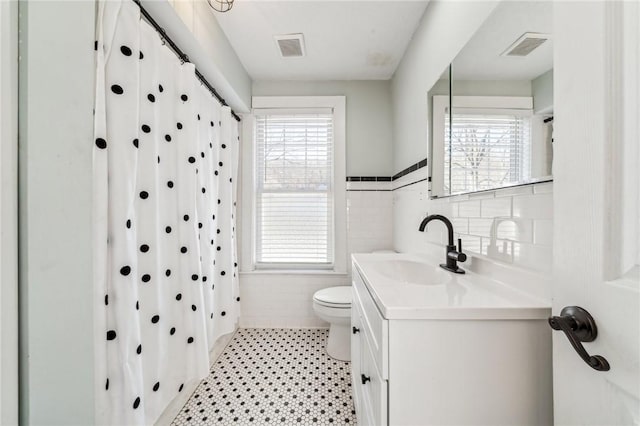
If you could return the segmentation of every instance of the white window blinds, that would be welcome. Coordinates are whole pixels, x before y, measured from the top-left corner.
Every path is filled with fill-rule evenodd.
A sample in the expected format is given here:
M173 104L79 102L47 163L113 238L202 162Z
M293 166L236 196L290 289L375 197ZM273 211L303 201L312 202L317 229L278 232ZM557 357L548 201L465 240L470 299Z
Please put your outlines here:
M256 142L255 171L256 181L255 200L256 212L255 261L257 267L275 265L332 267L334 254L333 245L334 212L333 207L333 115L329 109L301 112L255 112L255 138Z
M454 108L451 141L448 132L449 114L445 114L445 122L444 179L445 193L453 194L494 188L528 180L531 174L531 122L530 113L505 111L499 112L491 112L462 108Z

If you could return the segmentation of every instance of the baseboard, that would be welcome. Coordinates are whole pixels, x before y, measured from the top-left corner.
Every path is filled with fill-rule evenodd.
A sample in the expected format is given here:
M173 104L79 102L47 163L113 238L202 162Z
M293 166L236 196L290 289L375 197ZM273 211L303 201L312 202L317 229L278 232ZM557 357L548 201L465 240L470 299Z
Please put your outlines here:
M196 379L185 383L183 391L177 395L165 409L158 419L154 424L156 426L168 426L177 416L188 400L195 391L201 381L200 379ZM210 352L210 366L212 366L217 359L223 352L239 328L237 326L234 332L221 336L215 343L213 348Z

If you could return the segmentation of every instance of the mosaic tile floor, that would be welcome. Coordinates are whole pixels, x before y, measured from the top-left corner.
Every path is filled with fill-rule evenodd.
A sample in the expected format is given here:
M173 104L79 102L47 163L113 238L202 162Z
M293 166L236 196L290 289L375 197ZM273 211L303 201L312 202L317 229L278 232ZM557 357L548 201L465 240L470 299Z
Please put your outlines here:
M356 421L352 398L349 363L335 360L328 356L324 348L329 330L315 329L240 329L213 366L208 377L202 381L171 425L190 425L354 425Z

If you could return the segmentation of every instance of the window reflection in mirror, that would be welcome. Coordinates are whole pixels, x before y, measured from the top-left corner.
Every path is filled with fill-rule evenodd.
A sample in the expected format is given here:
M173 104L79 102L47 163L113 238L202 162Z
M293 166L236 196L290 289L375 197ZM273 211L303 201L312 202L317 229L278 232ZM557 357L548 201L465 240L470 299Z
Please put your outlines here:
M549 2L502 2L455 59L450 68L452 97L442 90L449 83L446 78L436 83L429 94L431 110L431 196L439 197L474 192L543 181L552 180L553 146L553 79L552 6Z

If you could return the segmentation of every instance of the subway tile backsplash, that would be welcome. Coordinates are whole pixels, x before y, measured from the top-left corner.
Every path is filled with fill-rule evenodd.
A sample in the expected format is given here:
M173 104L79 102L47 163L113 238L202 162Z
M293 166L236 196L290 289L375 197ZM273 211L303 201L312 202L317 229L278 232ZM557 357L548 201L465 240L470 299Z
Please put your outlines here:
M477 218L481 217L480 214L481 200L474 200L470 201L461 201L458 203L452 203L458 205L457 217L470 218Z
M533 195L513 197L513 215L517 217L536 219L553 219L553 193L539 193Z
M429 226L426 233L417 232L417 225L426 214L442 214L452 219L456 237L462 239L464 251L470 254L479 254L496 261L521 267L544 274L550 274L552 265L553 215L553 183L539 184L484 192L479 194L457 196L435 200L429 200L425 184L416 184L393 192L395 205L394 214L394 239L396 247L399 251L417 252L423 250L426 242L438 245L446 244L446 233L443 226Z
M349 260L352 253L365 253L377 250L393 249L393 196L391 191L347 191L347 245ZM348 264L350 269L350 260Z
M449 201L452 205L457 206L455 222L463 225L454 228L459 238L463 239L466 251L478 253L498 261L512 263L516 265L545 272L550 272L552 264L551 248L553 228L553 197L551 184L544 184L544 190L538 192L531 188L515 190L509 195L500 194L500 190L493 192L488 198L457 201L454 197Z
M481 201L481 217L485 218L506 217L510 217L512 212L512 197L508 197L504 198L494 198L486 199Z

